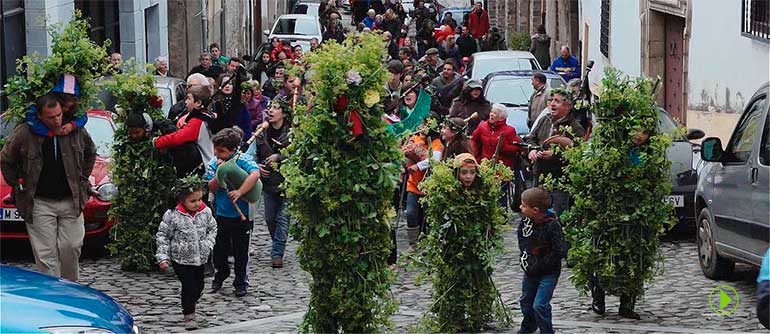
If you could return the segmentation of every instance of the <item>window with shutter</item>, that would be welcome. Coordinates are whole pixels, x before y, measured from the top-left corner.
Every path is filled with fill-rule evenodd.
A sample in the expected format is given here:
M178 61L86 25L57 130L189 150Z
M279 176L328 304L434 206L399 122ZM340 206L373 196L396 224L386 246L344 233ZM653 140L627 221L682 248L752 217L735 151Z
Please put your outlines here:
M601 5L601 15L600 38L600 51L604 56L609 58L610 29L610 0L602 0Z
M766 0L742 0L742 25L741 29L742 35L756 39L762 40L766 42L770 42L770 1Z

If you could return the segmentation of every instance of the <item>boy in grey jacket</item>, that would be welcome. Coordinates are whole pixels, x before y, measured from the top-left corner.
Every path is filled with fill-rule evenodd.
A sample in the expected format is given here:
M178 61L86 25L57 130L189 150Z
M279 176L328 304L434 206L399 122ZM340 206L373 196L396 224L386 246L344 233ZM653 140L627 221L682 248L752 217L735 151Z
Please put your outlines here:
M181 180L177 188L177 206L165 213L156 234L157 248L156 256L162 271L172 266L182 285L181 294L182 305L185 324L185 329L194 329L198 327L195 317L195 307L204 287L204 265L214 246L217 228L216 222L210 209L202 202L202 193L203 181L195 177L190 177Z

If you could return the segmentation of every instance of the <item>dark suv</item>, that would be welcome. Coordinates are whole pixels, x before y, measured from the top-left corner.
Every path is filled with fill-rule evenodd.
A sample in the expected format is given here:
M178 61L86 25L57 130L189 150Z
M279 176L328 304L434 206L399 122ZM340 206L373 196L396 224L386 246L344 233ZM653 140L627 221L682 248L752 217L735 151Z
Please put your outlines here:
M697 219L697 238L699 262L704 275L712 279L720 279L730 275L736 261L759 267L764 253L768 247L770 236L770 137L770 92L768 84L764 84L751 98L739 120L728 143L724 149L719 138L707 138L702 143L702 159L707 162L700 174L695 196Z

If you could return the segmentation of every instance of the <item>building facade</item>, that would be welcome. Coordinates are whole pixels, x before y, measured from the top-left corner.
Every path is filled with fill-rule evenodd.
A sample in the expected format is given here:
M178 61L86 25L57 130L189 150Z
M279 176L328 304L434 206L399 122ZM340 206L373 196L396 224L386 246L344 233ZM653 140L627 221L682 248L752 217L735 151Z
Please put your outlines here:
M643 76L662 79L656 96L658 103L683 125L704 130L708 136L728 138L739 114L755 90L770 79L770 6L763 0L720 1L716 0L691 1L683 0L640 0L636 1L580 0L580 32L583 47L582 64L594 59L594 68L589 78L595 84L600 82L605 67L612 66L631 76Z
M37 53L43 56L50 54L52 44L48 29L57 24L65 24L73 17L75 10L81 11L91 22L90 38L100 44L109 39L111 43L107 52L120 52L125 60L132 58L139 63L150 63L160 56L168 56L168 9L167 0L9 0L0 1L0 36L0 55L2 59L0 70L1 88L9 77L16 74L15 60L27 54Z

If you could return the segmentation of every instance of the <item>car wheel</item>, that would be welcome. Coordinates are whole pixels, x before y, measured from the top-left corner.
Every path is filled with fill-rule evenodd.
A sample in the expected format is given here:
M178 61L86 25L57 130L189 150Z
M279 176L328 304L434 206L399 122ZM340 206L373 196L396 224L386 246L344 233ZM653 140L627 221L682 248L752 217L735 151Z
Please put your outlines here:
M702 270L705 276L713 280L723 279L729 276L734 271L734 262L720 256L716 250L714 234L714 226L709 208L703 208L699 214L697 224L697 236L696 234L699 263Z

